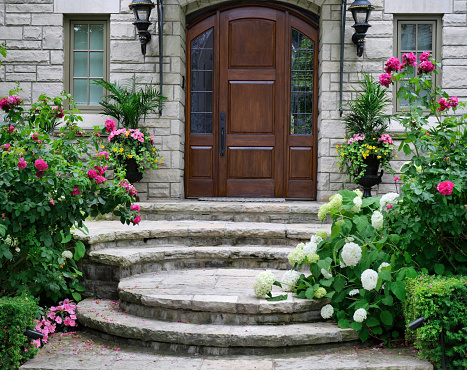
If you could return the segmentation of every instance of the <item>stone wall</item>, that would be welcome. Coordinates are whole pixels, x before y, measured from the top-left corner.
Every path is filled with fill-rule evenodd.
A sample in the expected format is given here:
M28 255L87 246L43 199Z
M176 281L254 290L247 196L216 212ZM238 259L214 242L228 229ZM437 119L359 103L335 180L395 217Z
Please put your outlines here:
M0 70L0 96L4 96L18 81L23 91L22 96L27 105L41 94L58 95L64 87L64 13L83 12L99 12L110 15L110 81L137 77L141 83L159 82L158 34L154 23L149 30L154 37L148 45L146 57L142 55L133 22L133 16L128 7L130 0L102 0L92 9L79 5L85 0L0 0L0 42L7 42L8 56ZM159 170L147 172L142 182L136 184L142 200L165 197L184 198L185 102L184 78L186 73L185 60L185 16L201 8L223 2L219 0L164 0L164 82L163 93L168 99L160 117L156 114L148 116L144 124L154 134L164 160ZM332 194L344 187L353 188L352 184L343 184L346 176L339 173L334 148L343 142L344 130L339 111L340 28L341 0L290 0L284 1L315 12L320 18L319 73L318 160L318 200L326 200ZM392 2L381 0L371 0L376 8L371 15L365 50L362 58L357 58L355 45L351 41L353 21L350 12L346 12L346 27L345 31L343 95L344 103L355 96L353 88L358 80L358 72L362 70L378 75L382 72L385 60L393 55L393 12L399 9ZM442 37L443 86L449 94L458 96L461 101L467 101L467 80L459 77L467 74L467 0L439 0L430 10L440 12L444 9ZM85 129L104 122L104 118L98 114L83 114ZM383 193L396 190L391 176L385 175L377 193ZM393 163L393 168L398 169L407 158L400 154L398 160ZM415 4L411 8L413 12L428 12ZM155 9L150 19L155 23L157 18Z

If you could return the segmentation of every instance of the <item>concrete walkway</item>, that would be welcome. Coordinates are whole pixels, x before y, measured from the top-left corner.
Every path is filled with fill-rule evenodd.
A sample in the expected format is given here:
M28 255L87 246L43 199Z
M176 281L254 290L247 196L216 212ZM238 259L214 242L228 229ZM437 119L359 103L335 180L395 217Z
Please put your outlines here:
M378 348L348 349L335 352L324 352L316 355L298 354L293 355L220 357L212 356L202 356L196 353L192 355L178 355L157 353L150 349L130 346L121 347L112 342L106 341L85 332L54 335L35 358L23 365L21 369L47 370L51 369L74 370L114 369L118 370L181 369L214 370L222 369L229 370L248 370L252 369L263 370L283 369L298 370L328 370L332 369L341 370L380 369L421 370L429 370L433 369L432 365L425 361L417 359L415 351L411 348L403 348L382 349Z

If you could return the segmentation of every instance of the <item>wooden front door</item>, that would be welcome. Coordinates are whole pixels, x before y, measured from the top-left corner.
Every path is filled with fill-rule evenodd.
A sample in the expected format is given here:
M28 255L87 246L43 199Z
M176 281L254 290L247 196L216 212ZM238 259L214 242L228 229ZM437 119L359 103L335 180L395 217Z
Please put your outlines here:
M189 28L187 35L187 105L186 196L191 197L210 196L316 198L316 88L315 84L317 57L316 52L318 33L315 27L281 9L255 6L247 6L220 11Z

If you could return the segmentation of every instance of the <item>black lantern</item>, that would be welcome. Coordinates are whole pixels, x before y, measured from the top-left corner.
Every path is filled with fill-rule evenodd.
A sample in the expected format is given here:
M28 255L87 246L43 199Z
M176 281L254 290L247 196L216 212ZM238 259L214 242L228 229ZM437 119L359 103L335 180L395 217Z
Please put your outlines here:
M146 53L146 45L151 39L151 35L148 31L149 26L152 24L149 20L152 8L156 5L150 0L134 0L129 4L129 8L134 11L135 20L134 24L138 30L142 53L144 56Z
M355 23L352 27L356 30L352 37L352 41L357 45L357 54L360 58L363 54L364 45L366 33L369 27L372 27L368 22L369 17L371 12L374 8L368 0L357 0L349 6L349 9L352 13L353 18Z

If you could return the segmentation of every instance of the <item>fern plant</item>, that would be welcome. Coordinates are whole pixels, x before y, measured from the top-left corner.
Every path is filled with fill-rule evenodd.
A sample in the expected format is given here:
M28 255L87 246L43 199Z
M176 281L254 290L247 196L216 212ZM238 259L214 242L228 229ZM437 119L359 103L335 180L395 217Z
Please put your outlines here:
M156 84L151 83L147 84L142 87L138 87L136 78L131 78L121 83L117 82L110 82L103 79L97 79L93 82L102 86L111 94L105 96L100 104L103 108L103 114L115 118L122 127L129 129L137 129L141 118L145 119L146 115L151 112L154 112L161 108L166 97L162 96L158 89Z

